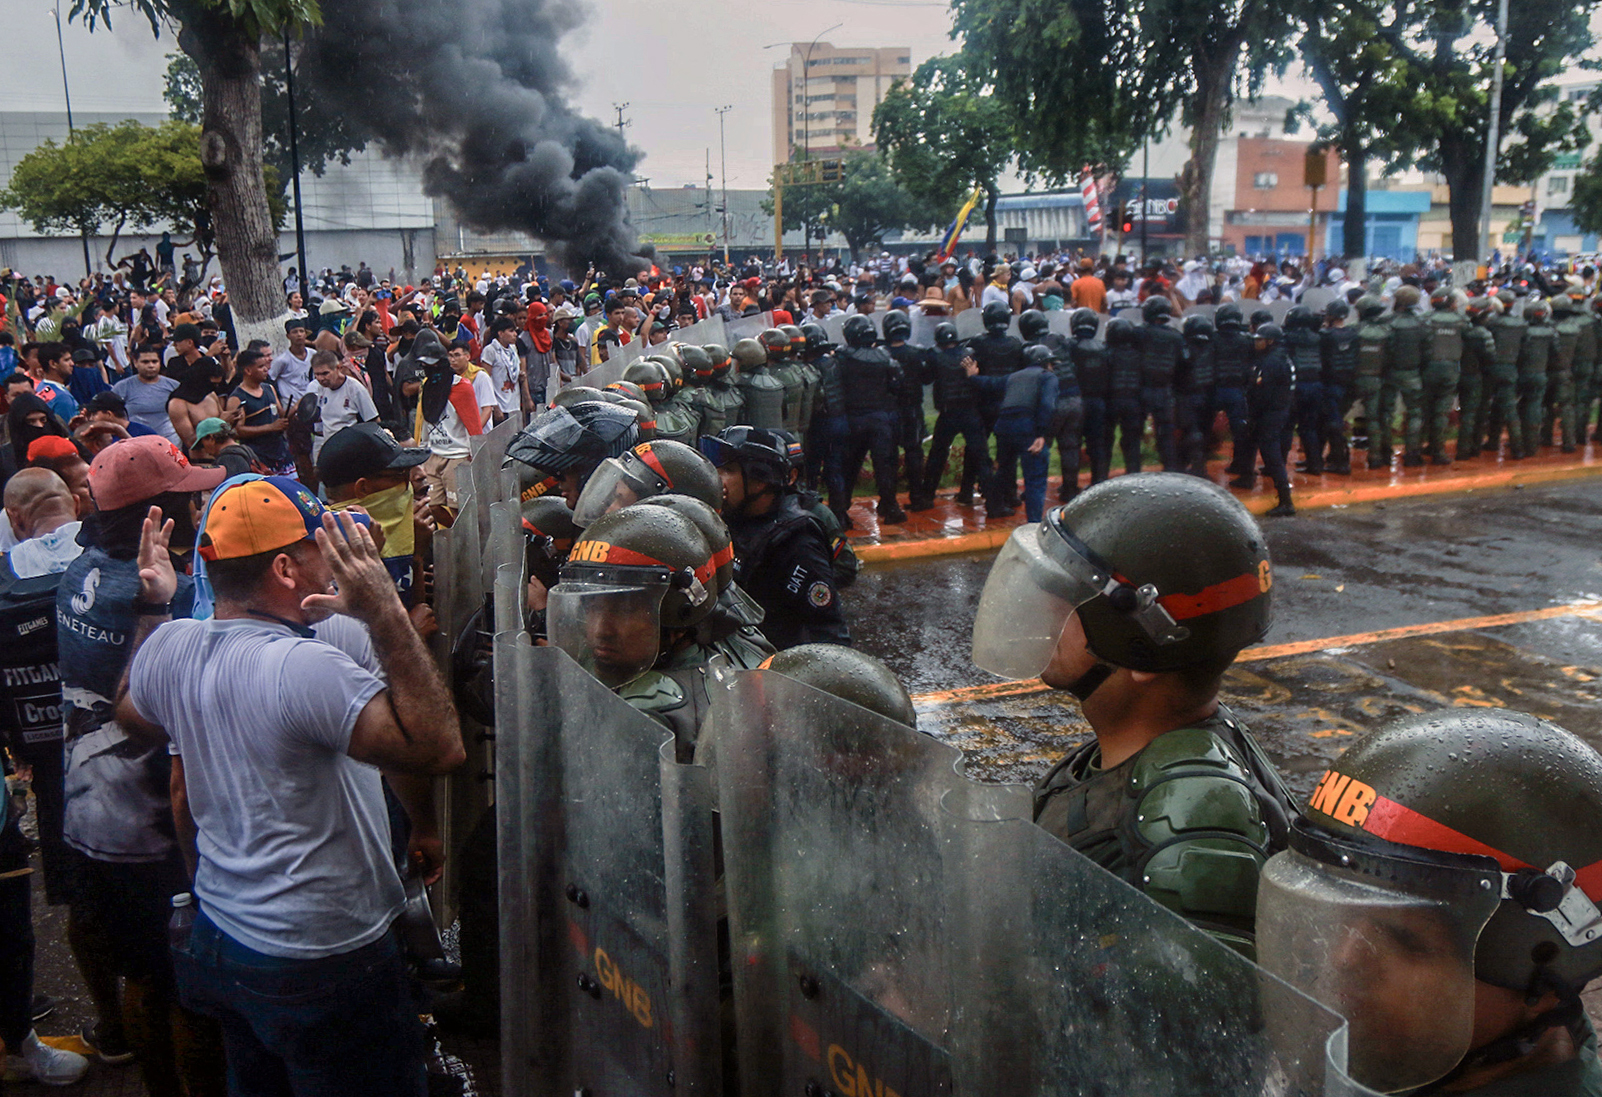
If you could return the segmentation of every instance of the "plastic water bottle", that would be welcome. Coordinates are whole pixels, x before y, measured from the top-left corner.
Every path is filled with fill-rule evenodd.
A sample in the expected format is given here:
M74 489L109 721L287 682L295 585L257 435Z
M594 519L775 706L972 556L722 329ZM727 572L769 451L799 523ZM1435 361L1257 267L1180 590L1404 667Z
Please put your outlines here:
M195 916L195 911L192 894L186 892L174 895L171 900L173 909L168 928L170 949L179 952L187 952L191 930Z

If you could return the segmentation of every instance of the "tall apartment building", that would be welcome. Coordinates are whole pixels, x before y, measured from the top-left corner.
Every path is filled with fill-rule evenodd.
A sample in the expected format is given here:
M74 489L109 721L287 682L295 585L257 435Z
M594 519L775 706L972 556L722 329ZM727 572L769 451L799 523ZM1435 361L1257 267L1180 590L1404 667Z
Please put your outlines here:
M905 47L855 49L837 48L826 42L792 43L785 61L774 68L772 76L773 151L774 163L788 162L797 151L813 156L873 145L872 114L895 81L911 76L910 49Z

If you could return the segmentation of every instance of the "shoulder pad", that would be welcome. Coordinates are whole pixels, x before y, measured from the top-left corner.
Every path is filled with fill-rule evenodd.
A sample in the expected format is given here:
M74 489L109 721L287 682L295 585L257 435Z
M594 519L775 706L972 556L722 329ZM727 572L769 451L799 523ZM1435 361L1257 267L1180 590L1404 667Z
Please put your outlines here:
M1130 775L1131 791L1138 794L1182 771L1216 772L1243 778L1247 777L1247 770L1232 748L1222 738L1205 728L1182 728L1161 735L1142 751Z
M773 645L765 638L757 627L745 626L733 633L716 641L713 647L716 653L725 656L731 664L742 669L757 669L776 652Z
M647 713L658 713L676 710L685 704L686 696L681 685L669 676L655 671L649 671L617 690L619 697L638 710Z

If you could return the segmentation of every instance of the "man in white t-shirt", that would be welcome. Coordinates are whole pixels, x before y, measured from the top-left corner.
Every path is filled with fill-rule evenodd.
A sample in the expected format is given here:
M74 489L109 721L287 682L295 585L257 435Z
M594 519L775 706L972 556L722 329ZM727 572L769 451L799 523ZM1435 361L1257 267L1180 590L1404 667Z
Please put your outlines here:
M139 613L128 679L117 700L117 720L131 736L170 744L174 817L200 905L190 932L172 953L183 1004L220 1021L231 1079L290 1079L304 1092L426 1095L425 1046L406 966L392 924L404 905L404 890L394 862L380 771L386 772L413 821L412 852L437 877L441 846L419 790L465 759L457 717L436 666L413 628L369 532L350 514L329 515L302 485L288 478L274 477L232 485L214 498L197 544L216 597L214 618L172 621L169 605L177 586L158 509L146 522L140 544ZM387 684L330 636L321 639L310 626L342 613L364 624Z
M457 375L443 357L437 343L430 343L417 353L417 360L424 366L424 379L418 402L418 434L432 455L420 466L432 515L438 528L448 528L453 522L458 505L457 474L467 464L470 453L470 438L483 432L484 420L473 383L464 376Z
M285 326L289 347L273 359L269 371L269 378L287 407L291 407L310 389L312 349L308 344L309 329L306 321L301 319L290 319Z
M313 432L313 462L321 451L324 441L340 430L357 423L375 421L378 417L376 406L365 385L352 379L341 367L341 357L333 351L316 351L312 358L313 384L307 395L318 401L319 417Z
M497 422L522 408L527 402L526 385L517 343L517 326L510 318L500 317L493 322L481 358L481 364L489 375L496 404L495 418Z

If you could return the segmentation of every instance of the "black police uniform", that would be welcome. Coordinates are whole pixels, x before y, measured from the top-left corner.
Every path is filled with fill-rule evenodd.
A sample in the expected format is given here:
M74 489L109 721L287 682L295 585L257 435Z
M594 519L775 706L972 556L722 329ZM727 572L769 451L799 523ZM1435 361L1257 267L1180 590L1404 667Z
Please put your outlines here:
M794 491L785 491L766 515L733 517L728 524L735 552L734 575L740 587L766 611L760 630L779 651L806 643L850 644L850 638L839 597L830 543L826 532Z
M1218 409L1216 389L1215 350L1211 337L1205 339L1186 339L1184 392L1179 405L1179 427L1184 443L1183 461L1188 472L1205 478L1207 455L1213 423Z
M965 448L964 465L961 481L965 491L971 492L976 481L983 488L988 482L989 433L980 413L980 393L968 376L962 364L970 352L966 347L958 346L935 349L931 355L931 371L935 402L938 414L924 470L925 478L913 507L920 510L932 504L935 493L944 474L951 443L959 434L963 439Z
M1293 368L1295 421L1287 420L1282 433L1282 448L1288 458L1294 434L1299 434L1307 472L1316 475L1323 472L1323 422L1325 413L1322 383L1323 366L1322 343L1318 332L1297 326L1286 333L1284 344Z
M1090 467L1092 485L1106 480L1109 475L1111 440L1108 418L1109 364L1107 345L1097 336L1074 338L1070 344L1069 353L1080 392L1083 412L1082 435Z
M1358 333L1355 326L1327 327L1320 334L1323 368L1321 379L1323 394L1323 442L1326 448L1324 467L1326 471L1345 474L1350 472L1350 449L1347 433L1346 418L1352 407L1358 351Z
M1254 434L1254 443L1268 475L1283 499L1288 499L1290 488L1285 458L1284 434L1290 423L1294 405L1294 373L1291 361L1283 347L1276 344L1263 353L1254 364L1252 384L1248 392L1249 414Z
M1156 445L1164 471L1177 471L1179 467L1174 431L1175 419L1174 378L1184 356L1184 341L1182 335L1166 323L1154 324L1139 325L1137 343L1141 367L1141 402L1144 415L1149 415L1153 424Z
M1218 328L1214 342L1215 398L1228 420L1234 456L1228 470L1232 475L1243 475L1251 471L1251 464L1255 457L1252 437L1247 418L1246 389L1253 356L1253 341L1249 332L1233 328Z
M811 359L811 363L819 372L818 393L806 436L802 481L807 490L816 490L821 478L826 488L832 492L843 454L847 429L843 393L840 381L838 361L833 353L825 352Z
M1106 442L1109 464L1113 431L1116 426L1126 473L1138 473L1142 467L1141 444L1144 425L1144 412L1141 398L1142 356L1138 342L1124 345L1109 344L1109 388Z
M907 342L887 343L885 348L901 367L902 381L897 400L898 416L896 442L902 453L902 468L910 493L918 494L924 482L924 387L931 379L931 352L929 348Z
M969 340L969 350L979 369L979 376L988 377L1004 376L1024 367L1023 342L1004 331L986 332ZM1001 399L999 393L985 393L980 396L980 415L987 433L993 433ZM993 471L989 453L985 452L984 474L980 478L981 488ZM965 478L959 494L963 497L971 495L974 485ZM1011 489L1007 496L1008 505L1016 505L1016 489Z
M838 374L846 419L846 442L843 460L830 492L829 506L848 528L851 494L867 457L871 454L882 517L901 513L896 498L895 428L898 414L897 400L902 382L901 368L885 349L877 347L857 348L849 347L837 352Z

